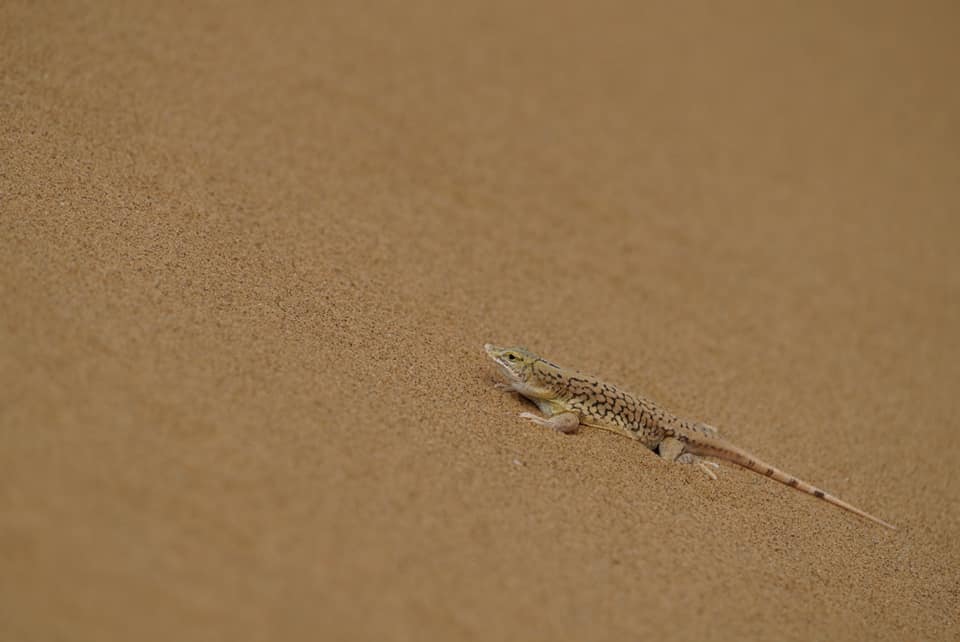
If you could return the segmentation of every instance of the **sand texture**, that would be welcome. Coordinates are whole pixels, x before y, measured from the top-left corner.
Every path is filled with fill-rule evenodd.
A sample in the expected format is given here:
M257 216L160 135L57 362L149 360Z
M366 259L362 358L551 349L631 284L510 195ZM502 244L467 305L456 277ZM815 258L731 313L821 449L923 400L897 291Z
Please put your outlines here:
M960 56L955 3L279 2L4 2L0 12L0 641L560 640L955 640L960 636ZM495 390L483 343L520 344L657 400L674 412L713 424L736 444L900 527L892 533L758 475L723 464L716 482L611 433L586 428L568 437L518 419L532 405Z

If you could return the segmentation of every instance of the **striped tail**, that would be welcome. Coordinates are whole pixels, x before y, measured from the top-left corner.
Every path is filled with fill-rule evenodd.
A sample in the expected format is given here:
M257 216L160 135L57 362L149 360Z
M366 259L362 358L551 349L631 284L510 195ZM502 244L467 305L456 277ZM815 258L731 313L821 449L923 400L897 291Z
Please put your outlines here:
M696 455L712 456L732 462L756 473L770 477L779 482L832 504L892 530L896 530L895 526L868 513L814 486L760 460L751 454L717 437L703 439L689 440L685 445L685 450Z

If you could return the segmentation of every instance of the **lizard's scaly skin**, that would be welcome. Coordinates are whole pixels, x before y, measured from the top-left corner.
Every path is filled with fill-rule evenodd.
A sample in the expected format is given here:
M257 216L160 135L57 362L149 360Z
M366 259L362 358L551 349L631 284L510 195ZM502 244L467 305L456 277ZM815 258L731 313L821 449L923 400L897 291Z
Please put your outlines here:
M715 477L699 458L709 456L729 461L847 510L890 529L894 526L767 463L720 437L715 429L705 424L685 420L665 411L651 400L632 394L594 377L560 367L523 348L513 347L505 348L487 344L483 347L489 357L498 365L507 382L501 389L517 392L535 403L547 419L527 413L521 415L536 423L572 433L579 425L587 425L617 432L636 439L668 460L700 465L711 477Z

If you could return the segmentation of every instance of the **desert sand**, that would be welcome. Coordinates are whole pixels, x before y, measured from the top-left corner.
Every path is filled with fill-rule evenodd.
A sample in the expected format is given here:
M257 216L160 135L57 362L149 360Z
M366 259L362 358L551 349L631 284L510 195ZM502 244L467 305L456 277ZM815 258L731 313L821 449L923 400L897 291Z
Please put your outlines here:
M956 81L958 11L948 3L683 4L551 3L57 3L10 1L0 7L0 639L13 641L202 640L956 640L960 634L960 251L960 85ZM517 418L530 404L494 390L495 373L481 349L488 342L522 345L659 401L674 412L704 421L763 458L899 526L890 532L763 477L723 463L717 482L602 430L560 435Z

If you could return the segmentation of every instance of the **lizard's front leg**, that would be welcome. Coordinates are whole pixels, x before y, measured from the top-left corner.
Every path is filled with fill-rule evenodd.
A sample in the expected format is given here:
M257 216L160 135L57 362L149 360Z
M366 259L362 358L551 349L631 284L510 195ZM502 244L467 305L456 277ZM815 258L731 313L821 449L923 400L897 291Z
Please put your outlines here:
M707 475L712 479L716 480L717 476L709 467L719 468L718 464L704 460L697 456L688 452L684 452L684 446L682 442L672 437L666 437L660 443L658 447L658 452L663 459L681 464L696 465Z
M536 424L548 427L563 433L568 434L575 432L580 424L580 418L578 414L573 412L565 412L551 416L548 420L529 412L524 412L519 414L520 417L525 418Z

